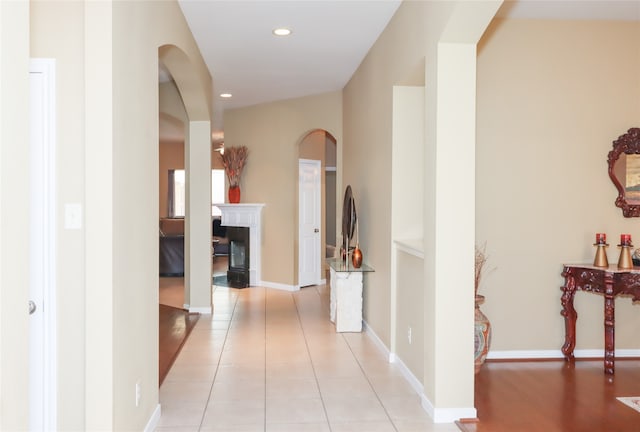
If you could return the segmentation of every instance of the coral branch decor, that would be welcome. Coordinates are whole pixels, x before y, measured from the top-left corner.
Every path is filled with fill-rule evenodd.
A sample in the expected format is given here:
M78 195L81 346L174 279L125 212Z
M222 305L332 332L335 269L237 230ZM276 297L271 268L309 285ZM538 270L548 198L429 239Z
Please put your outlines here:
M485 300L485 296L477 294L480 284L483 271L488 259L486 252L486 244L481 247L475 246L475 310L474 353L474 367L476 375L479 372L482 365L485 361L490 348L492 331L490 322L484 313L480 310L480 306Z
M229 184L228 198L230 203L240 203L240 178L248 156L248 148L245 146L240 146L238 147L227 147L221 155L222 161Z

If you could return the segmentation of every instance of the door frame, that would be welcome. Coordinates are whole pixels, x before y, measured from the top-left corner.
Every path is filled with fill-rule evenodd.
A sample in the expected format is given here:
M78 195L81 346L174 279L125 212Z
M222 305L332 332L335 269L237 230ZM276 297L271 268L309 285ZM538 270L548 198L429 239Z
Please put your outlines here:
M35 127L41 128L40 134L41 140L29 139L30 151L29 176L30 180L30 201L35 204L40 211L30 210L30 279L29 296L38 288L33 284L41 284L41 304L36 305L36 312L42 312L43 328L37 337L42 345L42 357L29 356L29 416L30 430L55 430L57 421L57 384L56 373L57 369L56 266L56 194L56 100L55 96L56 82L56 59L30 58L29 75L41 74L42 78L41 92L34 98L31 77L29 85L30 101L40 105L38 125L34 124L34 115L30 107L29 116L29 126L30 136L34 135ZM42 227L36 237L34 227L37 223ZM34 342L30 331L30 344ZM39 384L33 379L38 378Z
M322 162L319 160L305 159L300 158L298 161L298 283L298 287L317 284L321 284L321 279L322 255L320 250L322 243L321 239L323 235L322 228L322 171ZM302 235L301 231L302 225L300 218L300 214L303 204L301 199L302 189L302 179L300 175L300 170L304 165L308 166L312 166L318 170L314 180L314 186L316 190L316 211L314 217L318 225L318 230L315 243L317 260L314 265L314 283L302 285L300 276L302 271L301 265L303 252L302 241Z

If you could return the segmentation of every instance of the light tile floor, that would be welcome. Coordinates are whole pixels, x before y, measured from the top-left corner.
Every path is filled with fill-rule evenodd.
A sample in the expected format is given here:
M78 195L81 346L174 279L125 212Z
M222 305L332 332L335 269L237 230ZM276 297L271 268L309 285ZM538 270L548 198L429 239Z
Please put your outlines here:
M365 333L337 333L328 316L328 288L324 285L290 292L254 287L243 289L213 287L214 314L201 317L160 389L161 417L156 431L192 432L196 431L275 432L324 432L431 431L435 432L460 431L454 424L434 424L421 407L419 398L394 365L387 362L384 356Z

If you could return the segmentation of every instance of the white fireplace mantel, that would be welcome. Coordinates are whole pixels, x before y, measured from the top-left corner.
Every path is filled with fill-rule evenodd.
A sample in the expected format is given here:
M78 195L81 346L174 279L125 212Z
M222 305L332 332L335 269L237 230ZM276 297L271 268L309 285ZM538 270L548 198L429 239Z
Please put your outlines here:
M250 252L250 286L261 285L261 248L262 230L261 213L265 203L250 203L226 204L212 204L221 210L221 225L226 226L245 227L249 227L250 245L249 244Z

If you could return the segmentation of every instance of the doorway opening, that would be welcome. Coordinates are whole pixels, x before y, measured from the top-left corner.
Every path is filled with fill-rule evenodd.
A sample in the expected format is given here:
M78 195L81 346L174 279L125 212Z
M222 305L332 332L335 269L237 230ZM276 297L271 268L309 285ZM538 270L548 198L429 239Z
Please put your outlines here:
M300 141L299 148L298 192L297 258L297 285L300 287L325 283L326 277L325 258L335 256L337 240L336 219L337 175L337 140L326 130L318 129L310 132ZM317 162L317 172L310 166ZM312 185L317 182L317 186Z

